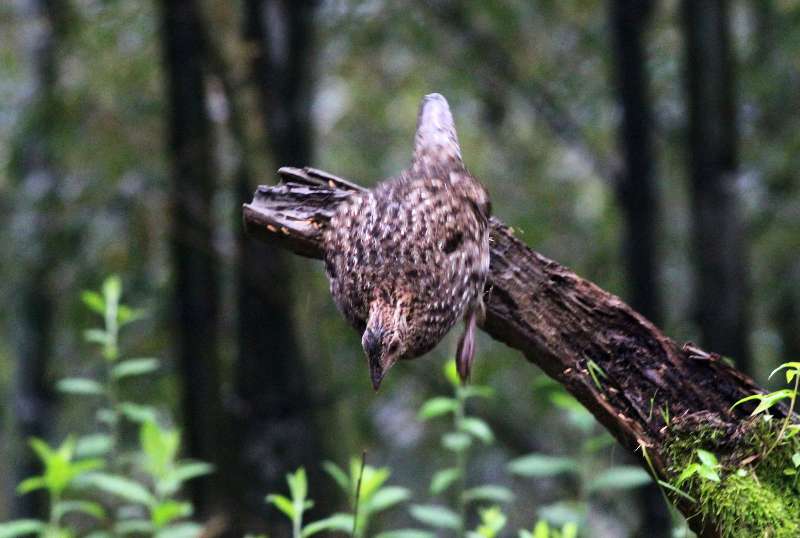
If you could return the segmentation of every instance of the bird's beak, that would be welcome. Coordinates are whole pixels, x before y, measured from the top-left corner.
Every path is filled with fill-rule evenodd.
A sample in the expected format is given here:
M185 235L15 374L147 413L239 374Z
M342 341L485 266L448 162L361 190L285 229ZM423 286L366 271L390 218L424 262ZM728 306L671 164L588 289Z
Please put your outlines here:
M375 391L377 391L384 376L386 371L383 366L381 361L383 351L382 346L383 332L379 327L377 330L367 329L362 338L362 345L367 356L372 384Z
M376 392L379 390L381 382L384 377L386 372L382 366L379 360L373 360L371 357L369 361L370 365L370 370L371 380L373 388Z

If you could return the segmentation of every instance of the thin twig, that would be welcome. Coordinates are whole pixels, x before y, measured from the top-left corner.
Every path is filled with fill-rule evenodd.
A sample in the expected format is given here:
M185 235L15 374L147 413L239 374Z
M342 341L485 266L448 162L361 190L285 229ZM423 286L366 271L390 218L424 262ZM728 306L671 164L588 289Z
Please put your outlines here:
M355 494L354 506L353 523L353 527L352 531L351 538L355 538L356 537L358 517L360 494L361 485L365 466L366 458L366 450L363 450L362 452L360 469L358 477L356 489Z

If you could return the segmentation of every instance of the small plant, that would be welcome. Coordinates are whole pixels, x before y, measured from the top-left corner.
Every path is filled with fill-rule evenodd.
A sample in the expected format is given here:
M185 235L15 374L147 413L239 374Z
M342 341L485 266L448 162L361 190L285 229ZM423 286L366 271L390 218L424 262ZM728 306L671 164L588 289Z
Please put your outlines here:
M323 463L323 468L334 480L347 497L353 510L357 515L353 537L362 538L369 535L368 530L373 516L409 499L411 495L409 490L402 487L385 485L391 474L389 467L381 467L377 468L364 464L361 458L354 457L350 459L349 473L334 463L329 461Z
M119 474L101 473L91 473L84 477L83 482L118 499L128 507L132 517L123 518L113 527L116 534L141 533L156 534L160 537L173 536L196 536L201 532L201 526L195 523L177 521L192 515L193 509L192 504L175 498L184 483L190 479L210 473L212 469L210 465L202 462L177 460L180 444L179 431L160 427L155 421L147 420L140 427L140 448L136 460L137 471L147 477L146 481L135 481Z
M96 502L74 499L65 499L65 493L75 488L76 481L89 472L101 468L105 462L98 459L75 460L75 440L69 436L59 447L53 448L39 438L31 439L30 446L41 461L43 468L43 474L28 478L19 484L17 489L20 494L26 494L43 488L48 494L49 517L47 521L33 520L18 520L0 525L0 536L7 538L31 534L37 534L51 538L65 538L73 536L72 532L63 525L63 517L70 513L81 513L100 520L106 517L105 509Z
M454 361L448 361L445 366L444 374L453 389L453 397L435 397L423 403L418 416L422 421L450 415L452 429L442 435L441 442L442 446L453 454L453 465L440 470L433 475L430 485L430 493L437 496L452 490L455 500L455 508L437 504L425 505L415 504L410 507L410 514L419 522L440 529L449 529L455 531L458 536L465 536L469 508L471 504L480 502L505 503L512 501L515 495L508 489L498 485L483 485L467 488L467 467L469 451L475 441L488 445L494 442L494 436L490 427L485 421L467 414L466 405L469 399L477 397L491 397L492 389L484 386L462 385L459 379Z
M756 408L752 411L751 416L756 416L763 413L768 420L772 418L767 412L778 403L785 400L789 399L789 408L774 441L765 449L761 457L762 462L782 442L800 433L800 424L792 424L792 418L795 410L800 389L800 362L788 362L780 365L770 373L769 378L784 369L787 384L793 384L792 388L786 388L767 394L756 394L741 399L733 404L732 409L743 403L750 401L758 401ZM800 460L800 453L794 453L792 461ZM797 464L787 470L796 470Z
M102 538L133 533L144 533L163 538L185 538L200 535L200 525L180 520L192 515L191 503L178 500L179 488L188 480L211 472L211 467L206 463L177 460L181 437L178 431L159 426L156 408L122 399L120 390L125 380L153 372L159 368L160 360L152 358L123 359L119 343L120 330L142 317L140 312L121 303L122 287L120 278L113 276L105 280L100 291L85 291L81 296L83 303L103 320L103 326L84 331L85 341L98 346L103 362L98 378L70 377L58 381L57 388L62 392L89 400L98 407L95 416L99 425L95 431L79 437L70 436L58 449L52 449L43 440L31 439L31 447L42 461L44 469L42 475L26 479L17 487L21 495L39 489L47 489L50 500L50 515L47 522L32 520L14 521L0 526L0 537L5 538L34 534L48 538L68 538L77 534L76 526L64 526L62 519L69 512L79 512L101 522L101 529L92 533L93 538ZM121 426L126 419L138 426L139 442L131 453L123 452ZM102 504L91 498L81 498L77 493L105 493ZM73 495L64 501L67 491Z
M301 467L294 472L287 474L287 481L291 498L278 494L271 494L266 497L267 502L273 505L287 517L292 522L292 538L305 538L323 531L327 531L343 533L350 533L353 527L353 517L349 514L338 513L326 518L303 526L303 513L313 507L313 501L308 498L308 485L305 469Z
M683 469L677 480L676 485L679 487L690 478L696 475L706 480L717 482L721 481L719 473L720 465L716 456L711 452L701 449L696 449L698 460L690 463Z
M488 508L479 509L480 523L478 527L467 534L468 538L496 538L502 529L506 526L507 518L499 506L492 506Z

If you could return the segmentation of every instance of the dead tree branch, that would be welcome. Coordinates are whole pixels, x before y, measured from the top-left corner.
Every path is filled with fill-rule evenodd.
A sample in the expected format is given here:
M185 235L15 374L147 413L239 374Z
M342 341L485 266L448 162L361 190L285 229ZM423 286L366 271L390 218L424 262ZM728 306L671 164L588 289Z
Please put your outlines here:
M602 423L628 451L635 453L647 469L642 453L643 446L660 480L673 479L665 449L672 437L706 424L723 432L718 453L726 453L725 444L741 437L739 433L752 408L745 405L731 410L731 405L744 396L764 391L747 376L723 362L717 354L705 352L690 344L680 345L663 334L658 328L618 298L533 250L514 237L512 230L497 219L492 219L491 273L487 285L487 315L482 328L495 339L515 349L556 379ZM273 187L260 186L251 204L244 205L244 223L250 235L279 245L300 255L313 258L321 258L321 235L337 205L361 186L316 169L282 168L279 173L283 182ZM689 520L701 536L721 536L710 517ZM699 507L678 499L679 509L687 516L696 515ZM592 377L590 368L601 374Z

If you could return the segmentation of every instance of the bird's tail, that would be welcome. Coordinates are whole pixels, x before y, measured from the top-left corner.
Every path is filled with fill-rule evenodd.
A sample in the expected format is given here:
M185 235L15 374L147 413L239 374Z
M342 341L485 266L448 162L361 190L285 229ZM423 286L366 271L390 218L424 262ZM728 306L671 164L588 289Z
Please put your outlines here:
M425 96L421 103L418 116L417 129L415 135L412 167L420 171L437 167L444 167L463 166L462 156L453 118L447 100L440 94L434 93Z

